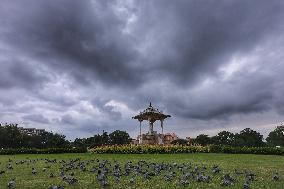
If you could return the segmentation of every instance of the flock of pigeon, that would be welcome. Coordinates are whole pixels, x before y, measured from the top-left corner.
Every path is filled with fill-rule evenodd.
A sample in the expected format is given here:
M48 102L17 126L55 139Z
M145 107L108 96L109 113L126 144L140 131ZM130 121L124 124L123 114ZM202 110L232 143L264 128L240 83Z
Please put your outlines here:
M29 165L31 168L31 174L35 176L41 172L51 179L54 178L60 178L64 184L60 185L53 185L49 186L49 189L63 189L67 186L77 186L79 177L77 179L75 172L79 171L88 174L93 174L96 181L101 188L113 188L110 184L118 184L121 182L122 178L127 179L128 184L133 186L138 180L146 181L158 177L163 180L164 183L176 181L180 186L178 187L189 187L192 182L201 183L210 183L215 176L220 177L220 188L234 185L238 180L245 180L242 187L244 189L249 189L251 185L256 179L257 175L252 172L246 170L242 171L236 170L230 174L223 172L221 168L217 165L210 167L203 165L197 165L190 163L184 163L180 164L176 163L168 163L164 162L158 163L141 160L135 163L128 161L125 163L120 163L116 161L102 160L99 159L85 160L84 161L79 158L67 160L47 159L30 159L28 158L23 160L17 161L9 159L9 161L1 164L5 164L5 169L0 171L0 181L2 176L8 172L13 171L14 167L24 165ZM12 178L7 184L7 188L17 188L16 178ZM280 174L276 172L271 179L276 182L282 180ZM35 166L38 161L44 162L44 167L39 170ZM56 172L51 168L58 167ZM114 182L109 182L111 177Z

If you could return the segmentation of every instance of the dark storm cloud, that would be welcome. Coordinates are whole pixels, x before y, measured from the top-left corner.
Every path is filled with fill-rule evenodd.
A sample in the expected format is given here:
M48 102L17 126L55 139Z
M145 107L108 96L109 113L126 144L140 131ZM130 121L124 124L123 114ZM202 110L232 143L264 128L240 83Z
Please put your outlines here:
M112 1L108 1L93 3L90 1L30 1L29 5L20 1L14 2L6 2L8 8L14 10L17 14L8 14L8 10L3 12L9 15L8 20L6 15L2 15L1 21L7 29L3 33L3 39L26 53L45 61L59 69L66 71L72 70L79 81L83 81L82 74L76 73L74 70L78 69L85 72L85 74L90 74L101 81L112 85L127 81L129 85L139 80L134 74L135 74L130 62L135 60L136 53L132 46L132 42L122 34L122 31L125 21L118 18L111 9ZM91 72L87 71L91 68ZM3 6L2 9L7 8Z
M178 85L198 84L196 80L206 78L210 74L215 74L219 67L227 63L233 55L245 53L254 49L274 35L279 35L283 30L283 1L277 1L273 3L265 1L258 1L256 6L256 1L217 1L209 1L205 3L201 1L177 1L173 4L172 1L149 1L152 3L143 3L139 18L141 22L146 24L139 27L141 33L146 32L141 28L147 28L146 36L149 36L151 40L158 40L151 50L158 51L158 62L154 63L153 73L159 73L164 77L171 77Z
M45 110L54 117L47 118L61 124L71 125L81 128L84 124L90 131L93 123L95 131L105 125L109 128L115 128L116 124L130 128L123 117L125 113L109 102L120 102L123 111L136 111L148 105L149 101L181 120L196 119L200 120L225 119L233 115L255 113L262 113L273 111L283 114L284 95L283 78L284 65L282 52L284 46L283 29L284 8L283 1L188 1L184 0L170 1L159 0L153 1L91 1L45 0L13 1L5 0L0 3L0 77L0 90L7 92L0 94L1 111L9 110L6 100L18 107L32 106L37 108L24 119L44 123L36 111L38 107ZM103 121L91 116L105 117ZM94 113L97 108L102 115L98 115ZM239 67L231 66L234 60ZM130 110L123 109L123 105L127 106ZM89 118L83 118L87 113Z
M29 115L23 116L23 119L25 120L41 123L46 124L50 123L49 120L42 115L40 114L33 114Z
M30 65L22 61L12 58L11 60L7 61L1 61L0 78L0 88L8 89L11 88L16 87L20 88L25 87L23 88L31 89L36 87L40 87L43 83L47 82L49 78L38 71L37 68Z
M98 108L102 113L107 114L110 119L113 120L117 121L117 120L121 119L121 115L122 116L120 112L114 110L115 107L107 104L109 100L101 99L95 99L91 101L93 102L91 103L95 106L94 107Z
M246 56L257 48L261 48L267 41L277 39L282 40L283 24L283 2L274 0L272 4L265 1L258 1L257 5L252 1L222 1L222 3L211 1L206 3L194 1L177 1L174 5L171 1L160 3L158 0L151 3L143 3L140 15L147 15L147 17L140 16L138 20L147 24L139 26L139 33L145 33L152 40L158 40L153 47L152 51L158 51L153 63L152 73L154 80L171 81L167 83L173 91L158 92L163 90L161 87L149 89L150 92L141 92L145 95L137 94L139 98L144 100L150 97L159 104L164 99L164 103L174 115L190 118L203 119L225 118L231 115L242 113L261 112L270 110L275 93L283 93L272 85L282 79L274 73L269 73L269 75L263 75L261 71L248 74L236 75L233 81L224 82L222 86L214 86L196 95L184 92L184 87L190 90L192 86L200 85L204 79L218 77L219 69L223 66L229 63L233 56ZM266 60L268 65L274 63ZM146 28L150 32L146 32L142 28ZM283 42L280 47L283 48Z
M199 91L198 96L189 94L189 100L185 100L179 101L175 100L170 104L175 104L171 107L173 112L183 117L205 120L212 119L223 119L228 117L228 116L240 113L244 114L262 112L270 110L272 108L271 105L273 101L273 86L269 86L272 81L271 78L255 78L251 77L252 82L247 80L247 76L245 80L238 78L237 84L232 83L226 84L221 82L218 84L213 86L214 90L210 89L205 91ZM266 86L265 88L262 86Z
M138 86L143 82L149 82L150 78L163 77L171 77L178 85L187 85L191 83L196 83L196 79L203 78L215 73L219 66L226 63L232 55L252 50L268 35L272 35L280 30L282 15L282 2L269 3L265 1L259 1L255 9L255 2L237 1L229 1L217 2L211 1L206 3L194 1L178 1L174 3L170 1L146 1L138 3L136 9L131 10L135 15L137 11L137 24L134 28L133 36L121 32L127 23L125 19L118 17L115 13L115 1L108 1L92 3L92 1L63 1L31 1L25 10L26 3L20 1L7 3L17 14L3 12L10 16L3 15L2 21L8 29L4 34L9 43L14 43L23 50L41 58L55 59L54 64L63 69L73 69L84 68L85 74L89 73L103 83L114 85L120 84L119 87ZM140 46L147 40L155 41L152 51L147 55L149 59L140 59L135 45ZM84 81L82 74L73 72L80 82ZM152 53L157 56L156 62L151 62ZM144 60L137 65L133 62ZM91 73L85 69L91 69Z
M60 122L61 123L71 125L73 125L75 121L73 117L72 116L67 114L67 115L62 116Z

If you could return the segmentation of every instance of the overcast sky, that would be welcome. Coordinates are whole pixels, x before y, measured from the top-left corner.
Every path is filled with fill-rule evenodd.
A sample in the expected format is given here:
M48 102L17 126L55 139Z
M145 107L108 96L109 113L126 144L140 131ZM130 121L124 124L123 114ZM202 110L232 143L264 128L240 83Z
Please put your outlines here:
M180 137L195 136L202 133L213 135L223 130L238 132L248 126L266 135L284 120L284 1L280 0L235 0L209 0L205 1L191 0L138 0L134 1L128 0L115 1L107 0L12 0L1 0L0 7L0 122L18 123L22 126L41 128L64 134L70 139L78 137L88 137L103 131L126 130L133 137L139 133L139 123L131 118L149 105L150 100L155 107L173 116L165 122L165 132L176 132ZM155 130L161 131L159 123L155 123ZM146 121L143 125L143 132L148 129Z

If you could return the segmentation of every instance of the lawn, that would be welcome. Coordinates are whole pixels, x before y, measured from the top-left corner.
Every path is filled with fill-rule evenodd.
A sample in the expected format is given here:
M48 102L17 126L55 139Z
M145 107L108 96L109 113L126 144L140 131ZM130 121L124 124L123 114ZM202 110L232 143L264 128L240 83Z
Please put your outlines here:
M258 188L284 189L284 156L257 155L237 154L215 154L211 153L207 154L203 153L197 154L143 154L139 155L115 154L93 154L87 153L83 154L61 154L39 155L4 155L0 156L0 171L6 171L0 177L0 188L7 188L7 183L14 178L16 184L16 188L34 188L38 189L42 188L46 189L53 185L62 185L66 188L101 188L96 177L97 173L89 172L93 167L98 168L99 164L104 160L111 162L106 164L110 171L107 176L107 180L109 184L108 188L164 188L162 189L171 188L242 188L246 178L245 174L236 174L235 169L242 173L246 172L251 172L255 174L255 180L250 182L250 188L260 189ZM193 173L195 168L197 173L199 172L212 178L207 182L197 182L195 175L182 180L187 180L188 184L183 185L181 182L182 172L187 173ZM143 173L136 173L132 167L129 175L125 176L124 166L127 161L131 161L132 165L136 165L141 160L145 160L146 163L141 167ZM145 178L145 172L152 172L153 163L163 164L166 168L161 170L159 174ZM60 170L61 166L65 169L64 174L70 178L73 172L74 176L78 181L74 185L70 185L60 177ZM115 161L120 164L122 176L119 177L120 181L114 181L113 170ZM235 179L232 185L226 186L221 186L223 179L225 173L229 173L231 177ZM212 173L212 166L217 165L221 168L221 173ZM276 171L280 174L280 180L275 182L272 178ZM165 176L173 173L174 171L177 175L172 177L170 181L165 181ZM67 165L71 159L81 158L72 164ZM46 162L47 157L49 160L56 159L56 163ZM14 168L10 170L6 168L9 163ZM32 174L32 168L35 168L37 174ZM54 178L49 178L50 173L54 173ZM50 167L43 171L44 167ZM133 183L129 182L133 177ZM71 170L66 171L69 167Z

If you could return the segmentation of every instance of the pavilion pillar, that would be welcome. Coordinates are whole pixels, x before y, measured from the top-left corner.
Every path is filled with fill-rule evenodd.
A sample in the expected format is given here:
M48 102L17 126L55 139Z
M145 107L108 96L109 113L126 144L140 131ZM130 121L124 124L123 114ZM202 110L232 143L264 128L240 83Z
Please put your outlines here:
M152 135L153 133L153 123L155 123L149 120L149 134Z
M142 144L142 133L141 126L142 120L139 120L140 126L140 135L139 139L140 137L139 143Z
M161 122L162 134L164 134L163 131L163 121L165 120L161 119L160 122Z

